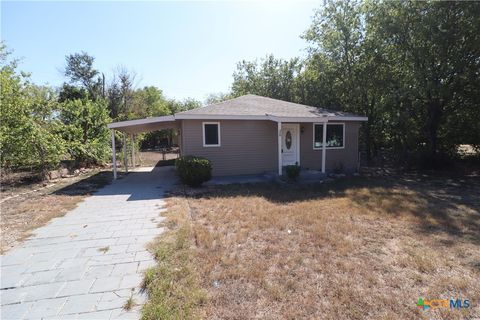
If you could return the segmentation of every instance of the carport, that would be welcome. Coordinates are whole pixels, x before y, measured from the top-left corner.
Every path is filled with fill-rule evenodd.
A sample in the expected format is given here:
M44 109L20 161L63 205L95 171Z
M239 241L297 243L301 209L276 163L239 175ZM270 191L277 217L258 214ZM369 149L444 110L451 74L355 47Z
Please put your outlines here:
M123 141L124 161L125 171L128 172L128 162L127 137L130 137L133 143L135 143L136 134L160 130L169 129L176 130L179 135L180 133L180 129L179 125L175 120L175 116L162 116L160 117L154 117L142 119L116 122L108 124L108 128L111 129L112 143L112 158L114 179L117 179L116 147L115 140L115 130L119 131L123 133ZM132 151L132 166L135 167L135 155Z

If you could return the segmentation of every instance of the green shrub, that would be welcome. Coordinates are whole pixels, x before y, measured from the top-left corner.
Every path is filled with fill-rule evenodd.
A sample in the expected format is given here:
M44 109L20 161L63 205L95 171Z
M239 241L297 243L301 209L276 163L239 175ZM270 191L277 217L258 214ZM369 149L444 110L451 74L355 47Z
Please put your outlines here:
M345 169L343 163L339 161L335 163L333 171L335 174L339 174L344 173Z
M210 160L204 158L192 156L186 156L178 158L175 162L175 166L178 174L182 182L187 185L193 187L199 187L202 183L207 181L211 179L211 175L212 167Z
M300 173L300 167L297 163L294 165L288 165L285 167L287 176L291 180L296 180L298 177Z

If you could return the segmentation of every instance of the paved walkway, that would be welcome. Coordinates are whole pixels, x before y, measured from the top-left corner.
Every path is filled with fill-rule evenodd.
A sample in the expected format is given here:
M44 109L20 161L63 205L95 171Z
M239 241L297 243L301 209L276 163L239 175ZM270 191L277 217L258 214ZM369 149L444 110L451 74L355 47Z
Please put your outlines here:
M153 257L146 251L145 245L163 231L157 226L161 219L160 214L164 206L163 194L175 181L172 167L157 168L142 168L105 187L86 199L63 217L53 219L48 225L35 230L35 235L24 242L22 246L11 250L1 257L1 285L0 296L2 320L15 319L138 319L140 315L140 304L128 312L122 308L131 296L138 305L145 301L145 295L138 290L142 280L142 271L155 264Z

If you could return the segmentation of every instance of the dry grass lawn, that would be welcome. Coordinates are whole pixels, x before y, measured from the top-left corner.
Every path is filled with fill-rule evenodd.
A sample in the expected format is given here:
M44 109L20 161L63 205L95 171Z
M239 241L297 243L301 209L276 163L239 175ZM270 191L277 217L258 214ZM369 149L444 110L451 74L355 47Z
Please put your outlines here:
M179 231L184 223L188 224L190 238L191 271L208 298L196 300L195 314L200 318L217 319L391 319L436 318L447 319L480 318L480 181L476 178L451 179L413 176L387 178L350 178L319 186L304 187L272 184L245 186L218 187L193 193L189 196L172 198L170 202L176 215L169 215L169 226ZM469 299L472 307L462 310L439 309L424 311L415 306L419 297L426 299ZM176 259L177 267L183 263ZM182 221L181 216L190 218Z

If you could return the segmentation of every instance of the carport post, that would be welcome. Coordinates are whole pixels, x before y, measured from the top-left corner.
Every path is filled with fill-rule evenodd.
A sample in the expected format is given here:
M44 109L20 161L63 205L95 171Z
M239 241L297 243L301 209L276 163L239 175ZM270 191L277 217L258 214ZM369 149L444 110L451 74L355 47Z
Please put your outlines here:
M131 135L132 145L132 166L134 170L136 165L135 156L136 147L135 144L135 134L133 134Z
M123 138L124 157L124 160L125 172L128 173L128 159L127 144L126 133L124 133Z
M327 128L327 124L326 120L323 124L323 130L322 149L322 173L325 173L326 159L326 142Z
M117 178L117 172L116 155L115 137L115 132L112 128L111 132L112 138L112 157L113 171L113 175L115 181Z
M278 175L281 176L282 174L282 137L281 128L282 124L279 120L279 122L277 122L278 128L278 166Z

